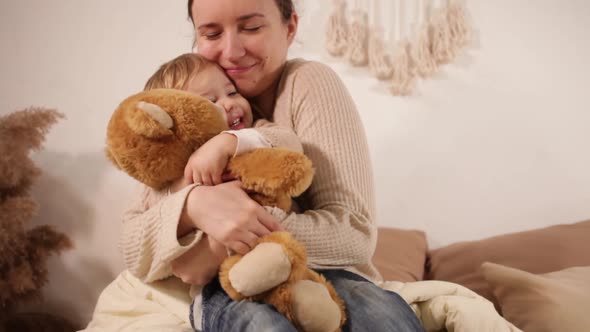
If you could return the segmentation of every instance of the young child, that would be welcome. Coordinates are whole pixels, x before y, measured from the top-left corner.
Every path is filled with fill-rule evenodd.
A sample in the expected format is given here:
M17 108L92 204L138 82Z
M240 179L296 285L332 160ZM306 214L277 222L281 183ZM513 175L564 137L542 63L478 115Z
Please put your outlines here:
M144 90L163 88L179 89L194 93L210 100L224 116L230 129L215 136L194 152L186 166L184 178L176 182L170 189L173 193L192 183L199 183L203 185L216 185L228 179L223 173L230 158L256 148L278 146L301 152L303 148L297 137L290 129L278 126L266 120L261 119L254 122L251 106L245 98L238 93L234 85L219 66L197 54L189 53L179 56L161 66L147 81ZM202 260L214 259L219 263L228 256L226 248L213 238L206 236L192 249L196 252L209 246L215 257L196 256L200 258L185 259L183 255L174 261L172 271L189 266L191 270L200 269ZM191 306L190 319L191 323L195 322L194 316L200 317L200 296L201 288L216 276L217 269L206 269L204 278L191 288L190 293L195 300ZM144 203L149 206L156 204L154 200L146 199Z
M150 77L145 86L144 90L159 88L168 88L184 90L204 97L210 100L222 113L230 129L216 136L206 143L193 154L186 166L184 180L175 184L173 190L191 183L199 183L205 185L216 185L229 178L221 178L230 158L257 148L274 146L258 130L250 129L253 125L253 115L249 102L238 92L234 85L217 64L208 60L197 54L188 53L179 56L164 64ZM281 141L281 146L302 152L302 146L298 141L297 136L286 129L281 129L266 120L258 120L254 126L264 128L273 127L274 139L281 136L286 139Z

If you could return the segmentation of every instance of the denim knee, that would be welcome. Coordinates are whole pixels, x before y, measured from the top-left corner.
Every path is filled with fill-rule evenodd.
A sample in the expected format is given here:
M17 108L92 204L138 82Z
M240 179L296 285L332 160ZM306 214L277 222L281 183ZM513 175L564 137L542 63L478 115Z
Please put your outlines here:
M343 331L368 331L372 332L385 331L397 331L401 332L420 331L424 330L417 317L411 308L398 294L384 290L363 278L359 276L346 271L338 270L328 272L320 271L334 286L337 292L344 301L346 306L348 319Z
M295 332L296 330L287 318L268 305L245 301L233 302L228 306L220 310L215 317L209 317L208 323L204 325L204 331L249 331L253 332L276 331Z
M203 332L228 331L261 332L267 331L288 332L296 332L296 330L289 320L270 305L248 301L232 301L218 284L214 283L205 287L203 294L203 309L202 328Z

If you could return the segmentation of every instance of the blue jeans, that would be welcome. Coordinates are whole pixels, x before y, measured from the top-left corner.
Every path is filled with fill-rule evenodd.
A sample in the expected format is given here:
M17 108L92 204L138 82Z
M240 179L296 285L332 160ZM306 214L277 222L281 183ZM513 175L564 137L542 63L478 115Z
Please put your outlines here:
M362 331L377 332L382 331L399 332L424 331L418 319L407 303L396 293L384 290L358 275L342 270L323 270L318 272L325 276L333 285L340 297L345 301L348 319L342 331ZM261 332L266 331L297 332L290 322L270 305L246 301L235 302L224 292L216 278L203 289L203 311L202 328L203 332L231 331Z

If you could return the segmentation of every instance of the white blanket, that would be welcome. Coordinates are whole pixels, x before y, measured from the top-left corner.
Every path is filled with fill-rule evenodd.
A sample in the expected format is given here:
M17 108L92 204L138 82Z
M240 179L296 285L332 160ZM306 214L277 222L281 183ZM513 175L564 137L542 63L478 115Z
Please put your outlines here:
M129 332L133 331L154 332L187 332L192 330L188 317L191 300L189 296L189 287L176 278L172 278L150 284L144 284L125 270L104 290L99 298L92 321L84 331L89 332L116 331ZM385 289L397 292L411 305L427 331L472 332L507 332L520 331L501 317L490 302L473 292L459 285L440 281L422 281L412 283L386 282L379 285Z
M448 282L438 281L425 281L405 283L388 281L381 284L382 288L398 293L412 308L420 320L426 331L433 331L466 332L470 331L485 332L511 332L522 331L501 317L491 302L472 291L460 285Z

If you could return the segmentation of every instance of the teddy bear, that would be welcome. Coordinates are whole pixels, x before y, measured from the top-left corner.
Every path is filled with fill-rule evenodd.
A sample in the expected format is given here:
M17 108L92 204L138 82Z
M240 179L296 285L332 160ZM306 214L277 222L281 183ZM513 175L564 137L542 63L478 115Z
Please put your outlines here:
M121 102L112 115L107 128L106 156L115 166L139 181L157 190L162 190L181 177L191 154L207 141L228 128L224 118L212 103L203 97L180 90L166 89L154 89L135 94ZM330 283L322 276L307 267L307 258L304 246L286 232L275 232L260 238L255 247L245 255L233 254L222 263L218 275L222 287L233 300L257 301L269 304L289 319L299 331L312 332L340 331L346 319L344 303ZM260 148L233 158L229 161L227 170L242 183L243 187L253 199L270 210L279 208L283 215L291 210L292 199L305 191L311 183L314 171L310 161L304 154L278 148Z
M41 172L30 157L31 150L39 150L50 127L64 116L53 109L33 108L13 112L0 117L0 298L0 332L11 331L25 332L30 331L76 331L74 325L66 319L47 313L25 311L22 306L41 297L41 290L48 280L47 262L49 257L72 247L69 237L48 225L41 225L27 229L26 224L38 211L38 203L31 197L30 190Z

